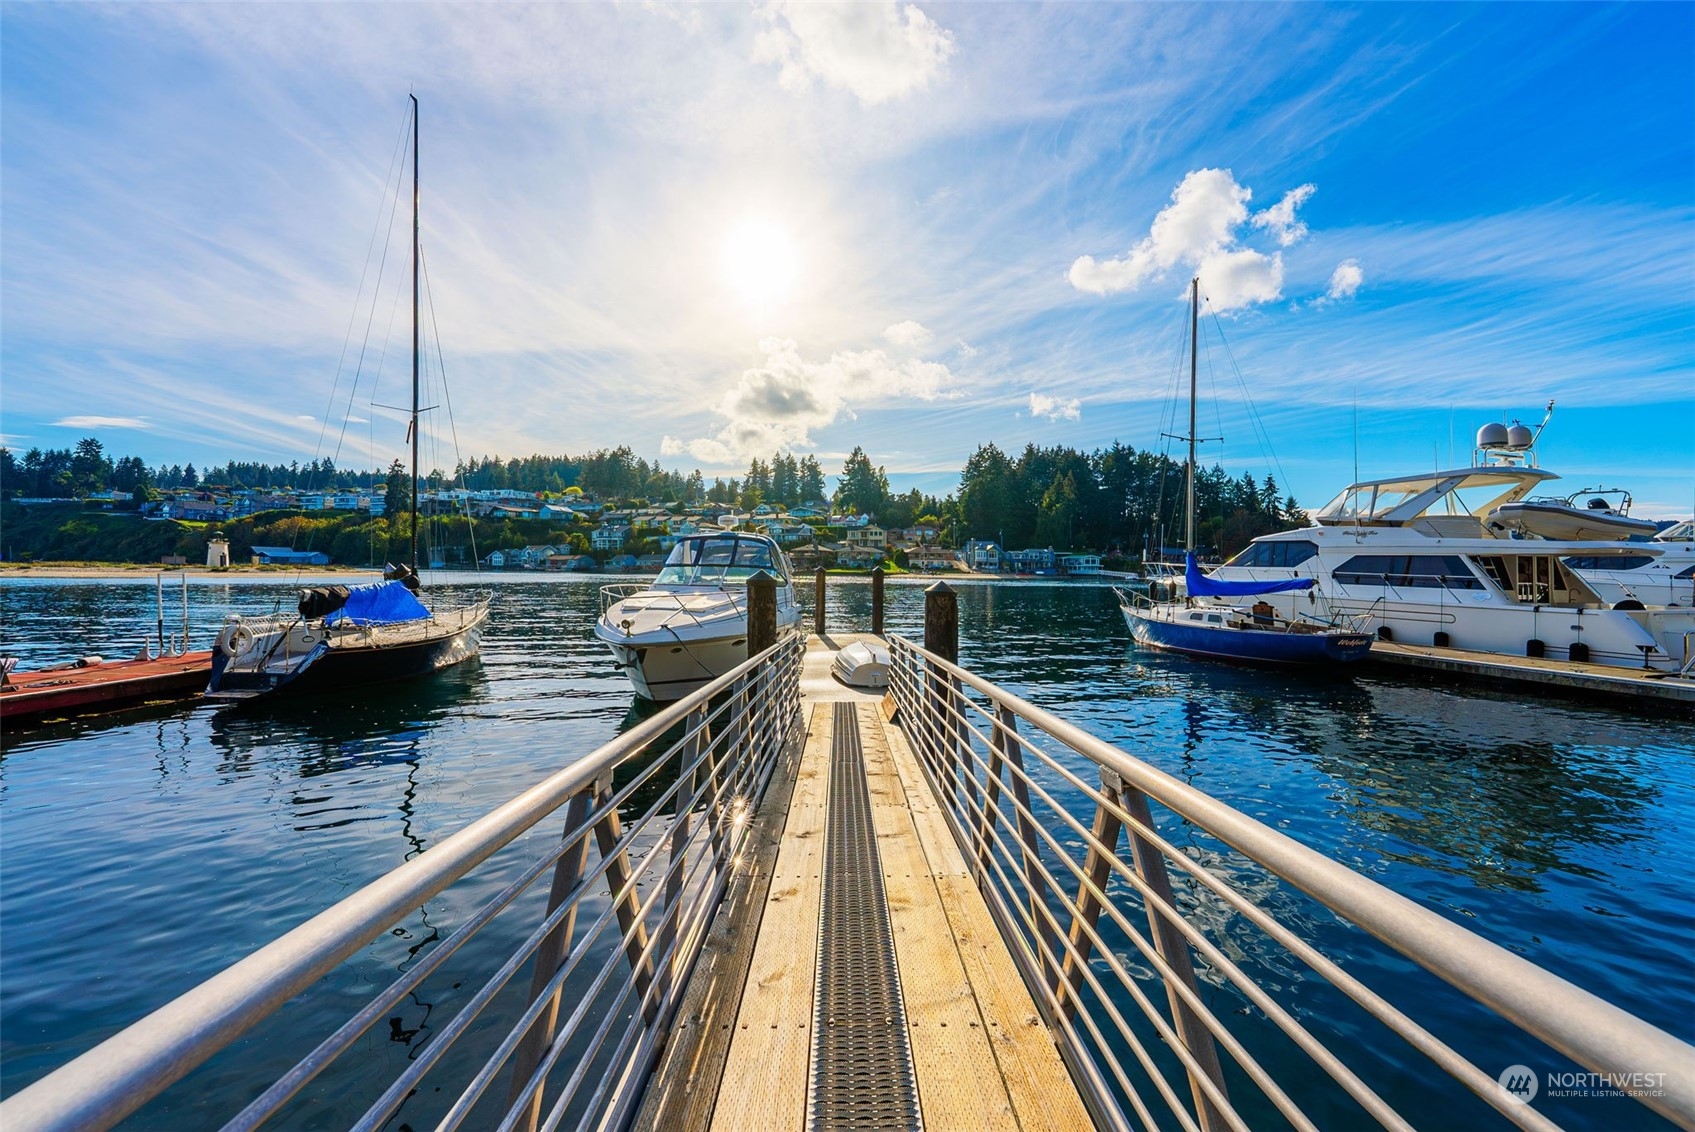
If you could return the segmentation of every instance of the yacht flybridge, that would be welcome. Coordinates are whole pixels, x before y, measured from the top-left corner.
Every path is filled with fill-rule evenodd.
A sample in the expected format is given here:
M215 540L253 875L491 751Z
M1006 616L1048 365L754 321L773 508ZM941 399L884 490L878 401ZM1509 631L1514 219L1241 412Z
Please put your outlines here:
M1695 647L1695 611L1687 603L1647 602L1617 584L1617 577L1677 552L1677 546L1643 540L1528 538L1513 507L1557 475L1535 466L1530 429L1491 426L1481 432L1473 467L1353 483L1315 515L1312 527L1260 537L1214 573L1218 579L1264 582L1311 578L1315 585L1302 592L1266 596L1286 618L1321 607L1328 616L1348 618L1375 630L1381 639L1516 655L1546 656L1610 665L1678 671Z
M675 700L694 692L747 659L747 581L762 570L776 580L777 621L779 634L794 628L801 618L789 565L777 543L763 535L727 532L684 537L676 544L654 582L605 586L602 590L602 609L594 635L609 647L616 662L643 698L662 702Z

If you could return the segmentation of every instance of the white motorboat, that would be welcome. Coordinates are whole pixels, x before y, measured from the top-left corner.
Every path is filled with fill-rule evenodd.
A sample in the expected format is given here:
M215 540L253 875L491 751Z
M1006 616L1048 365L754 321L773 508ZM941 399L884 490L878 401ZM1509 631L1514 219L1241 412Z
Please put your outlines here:
M862 641L853 641L838 651L832 665L833 673L838 680L851 687L869 689L887 688L889 681L890 655L886 646Z
M673 701L695 691L747 660L747 580L762 571L775 579L778 634L795 629L801 618L789 565L779 546L767 536L742 533L715 533L685 537L673 548L659 576L650 583L611 585L602 588L602 609L594 635L609 647L617 664L644 698L660 702Z
M1262 581L1313 578L1316 584L1304 593L1267 595L1279 615L1293 617L1311 606L1372 628L1384 639L1513 655L1541 655L1610 665L1676 671L1685 663L1695 635L1695 610L1682 603L1648 601L1615 588L1603 575L1633 573L1668 557L1677 547L1649 541L1529 539L1493 521L1501 507L1519 502L1556 475L1535 466L1530 429L1491 426L1481 433L1473 467L1353 483L1315 516L1313 526L1260 537L1214 573L1217 578Z

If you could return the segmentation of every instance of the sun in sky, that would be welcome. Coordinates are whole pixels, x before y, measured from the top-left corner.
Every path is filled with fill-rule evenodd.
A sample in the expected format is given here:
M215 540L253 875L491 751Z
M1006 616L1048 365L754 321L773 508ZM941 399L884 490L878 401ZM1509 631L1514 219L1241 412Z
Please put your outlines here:
M1558 399L1562 412L1540 450L1567 478L1628 483L1640 515L1686 516L1695 490L1695 273L1694 5L940 5L921 0L755 5L0 5L0 96L9 125L0 155L0 370L5 371L0 440L16 452L73 446L89 433L152 464L310 458L322 425L297 418L334 384L381 182L415 87L423 107L423 246L448 369L479 384L455 423L468 455L583 453L618 445L730 476L788 443L831 463L858 445L887 467L894 486L947 494L978 444L1160 447L1161 405L1188 278L1198 276L1263 418L1221 387L1214 458L1233 476L1270 471L1260 431L1280 450L1279 485L1315 507L1353 477L1354 437L1376 437L1361 473L1428 466L1450 436ZM385 467L377 449L337 463Z
M798 279L799 259L795 240L783 225L767 216L744 216L729 226L722 239L719 262L722 279L737 303L753 315L768 315L792 296Z

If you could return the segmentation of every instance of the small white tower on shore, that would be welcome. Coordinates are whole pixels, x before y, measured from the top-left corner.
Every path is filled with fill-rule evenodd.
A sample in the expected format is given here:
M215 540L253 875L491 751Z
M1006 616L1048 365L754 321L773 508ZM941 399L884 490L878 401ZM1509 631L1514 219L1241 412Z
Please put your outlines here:
M215 537L208 540L207 547L206 567L211 568L226 568L230 565L229 544L227 538Z

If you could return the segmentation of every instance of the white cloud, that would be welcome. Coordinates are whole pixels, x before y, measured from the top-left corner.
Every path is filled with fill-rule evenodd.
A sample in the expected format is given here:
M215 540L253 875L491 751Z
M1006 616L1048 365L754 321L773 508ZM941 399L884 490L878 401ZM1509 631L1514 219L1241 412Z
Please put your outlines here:
M1080 400L1076 398L1060 399L1032 392L1029 396L1029 410L1032 417L1043 417L1051 421L1080 420Z
M754 60L779 65L779 82L788 90L805 91L815 79L852 93L864 104L878 104L928 87L940 76L955 48L954 37L915 6L892 3L807 3L779 0L760 11L770 26L755 39Z
M1316 192L1316 186L1308 183L1289 191L1278 204L1254 214L1250 220L1254 228L1268 228L1281 247L1292 246L1306 236L1308 231L1307 226L1296 218L1295 210Z
M1357 292L1364 280L1363 272L1356 259L1348 259L1339 264L1334 271L1331 277L1326 297L1332 300L1352 298Z
M1280 298L1284 274L1281 254L1275 253L1268 257L1252 249L1243 248L1229 251L1220 250L1203 258L1197 269L1203 295L1214 311L1224 312Z
M1137 289L1146 281L1163 279L1168 271L1181 265L1194 270L1213 309L1221 312L1280 298L1283 279L1281 252L1264 253L1240 244L1238 233L1245 224L1268 231L1281 246L1290 246L1305 236L1308 229L1296 218L1295 211L1316 189L1309 183L1288 192L1279 203L1250 217L1247 207L1253 191L1237 183L1229 169L1202 169L1189 172L1171 194L1171 202L1155 216L1148 234L1123 258L1098 261L1090 255L1077 258L1067 274L1075 289L1101 295Z
M720 465L755 456L765 457L779 450L812 447L811 432L851 413L853 406L896 400L932 401L955 395L949 387L954 377L944 364L916 359L894 362L881 350L841 351L821 363L805 361L793 340L771 338L759 343L766 361L745 371L713 410L727 422L715 436L685 440L666 435L660 451L669 456L688 454L706 463Z
M882 332L884 339L895 345L911 347L921 345L932 337L931 331L915 321L908 320L891 325Z
M143 430L151 428L151 424L144 418L114 417L91 415L66 416L51 423L57 426L75 428L135 429Z

